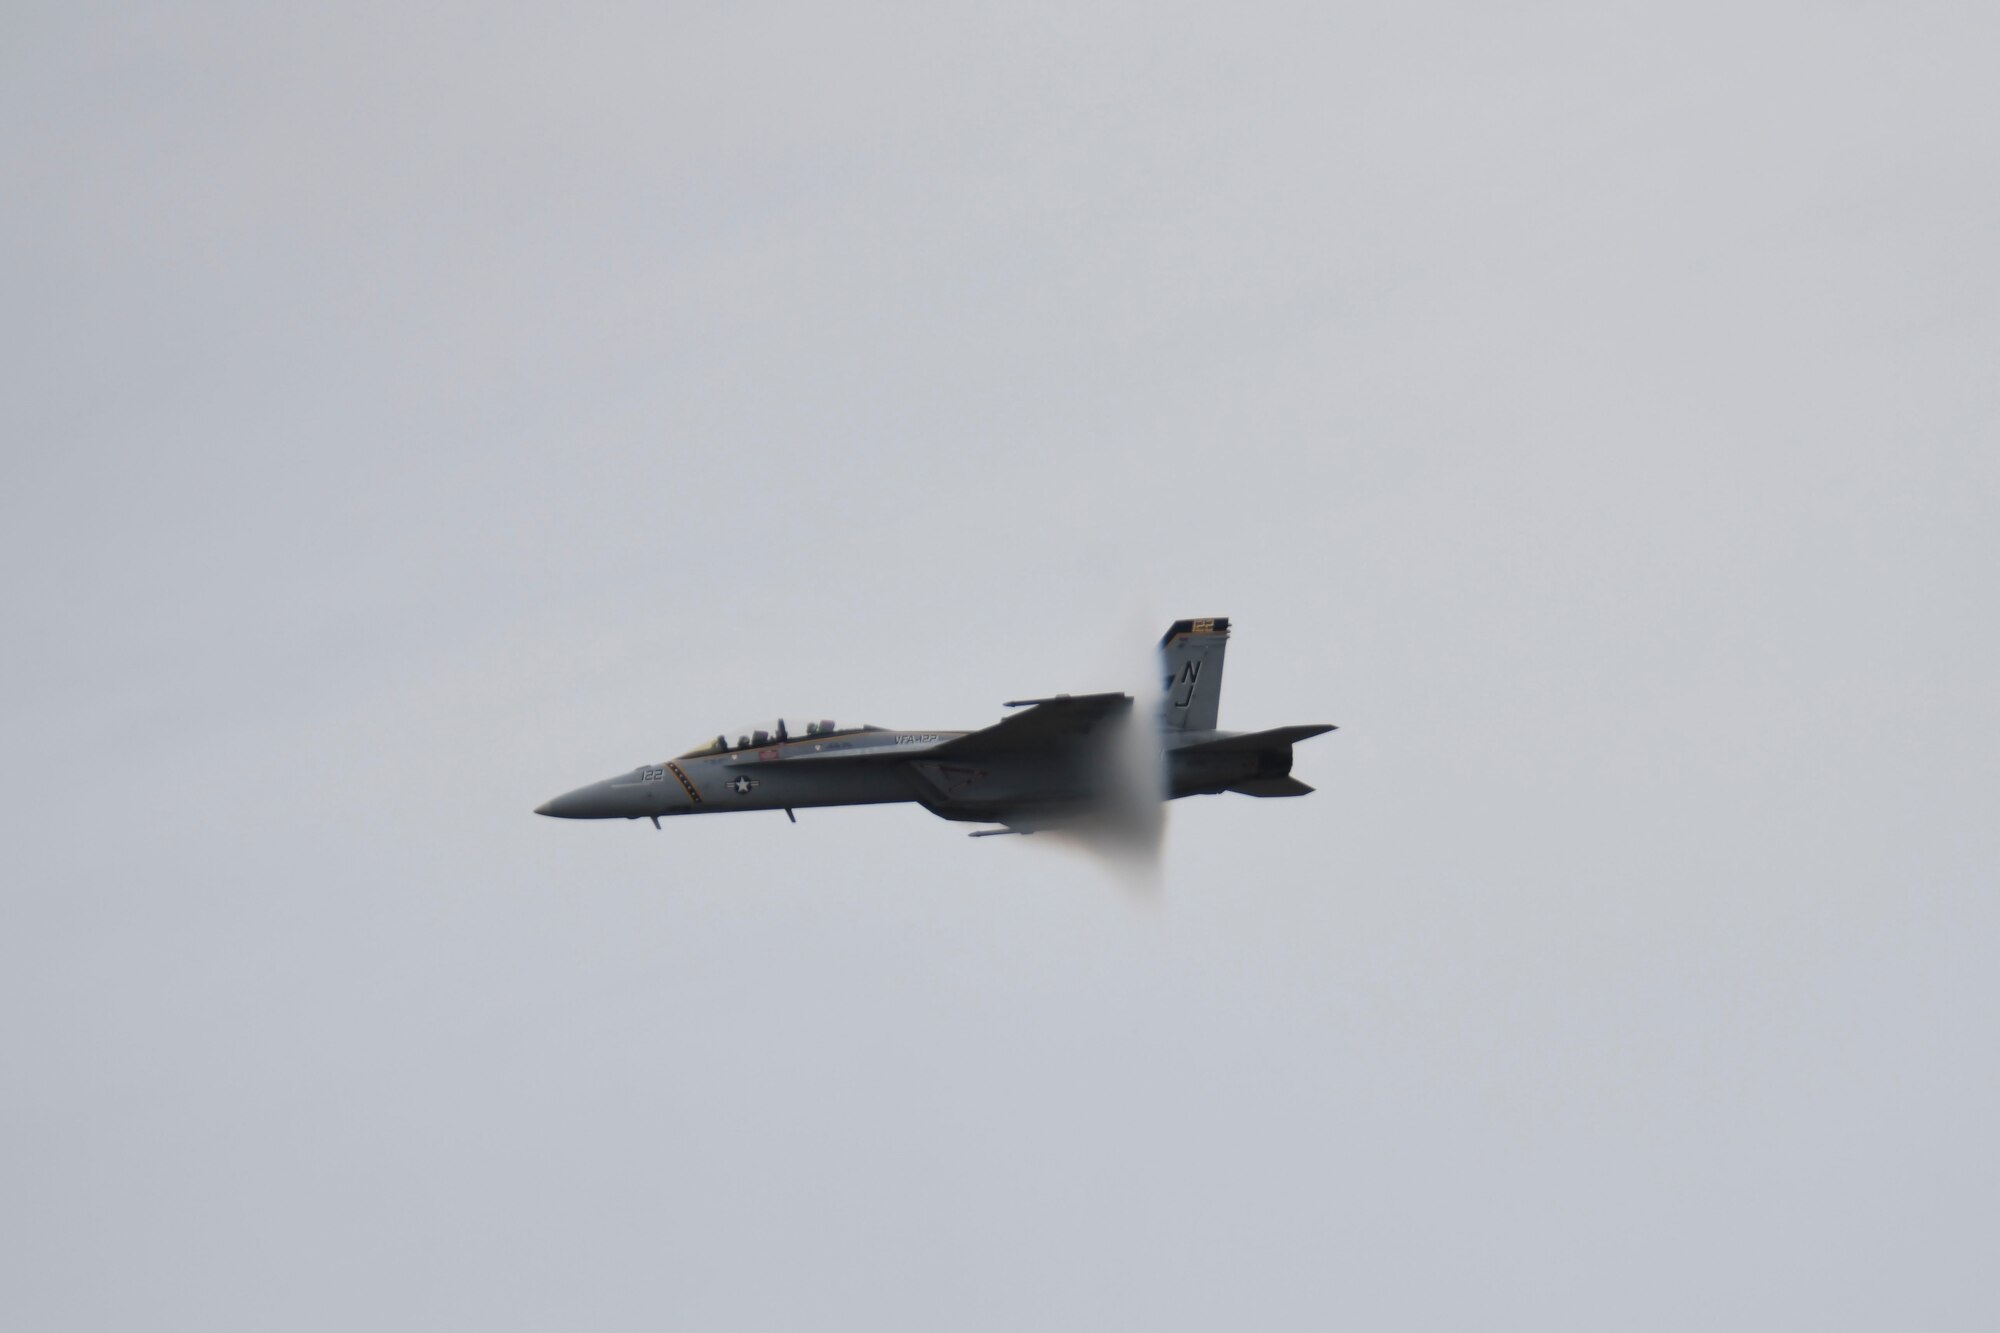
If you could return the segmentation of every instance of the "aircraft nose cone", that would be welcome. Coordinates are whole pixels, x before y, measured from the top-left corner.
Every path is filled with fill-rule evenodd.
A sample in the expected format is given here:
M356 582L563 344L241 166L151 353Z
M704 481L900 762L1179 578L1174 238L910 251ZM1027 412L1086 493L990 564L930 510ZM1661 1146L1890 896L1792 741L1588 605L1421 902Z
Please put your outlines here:
M611 813L606 807L605 794L600 783L554 797L537 807L534 813L555 818L582 819L604 817Z

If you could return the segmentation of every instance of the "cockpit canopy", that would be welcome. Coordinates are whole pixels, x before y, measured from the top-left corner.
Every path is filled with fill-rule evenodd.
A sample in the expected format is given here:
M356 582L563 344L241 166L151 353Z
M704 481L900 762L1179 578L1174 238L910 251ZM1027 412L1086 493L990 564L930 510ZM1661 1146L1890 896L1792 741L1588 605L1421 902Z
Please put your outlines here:
M710 740L678 756L685 759L837 735L882 730L875 726L837 723L831 720L792 717L765 721L751 726L728 729L718 733Z

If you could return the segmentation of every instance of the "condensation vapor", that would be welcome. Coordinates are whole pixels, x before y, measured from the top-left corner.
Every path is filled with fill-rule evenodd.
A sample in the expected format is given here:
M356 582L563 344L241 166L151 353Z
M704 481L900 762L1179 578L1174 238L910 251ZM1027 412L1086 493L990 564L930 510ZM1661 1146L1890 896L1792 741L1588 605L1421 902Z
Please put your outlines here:
M1157 728L1162 689L1156 639L1134 624L1120 628L1118 646L1110 651L1107 684L1091 688L1120 688L1134 700L1127 722L1113 734L1102 755L1101 800L1085 818L1065 828L1037 833L1027 842L1083 855L1103 867L1133 893L1150 898L1161 890L1167 814L1167 773Z

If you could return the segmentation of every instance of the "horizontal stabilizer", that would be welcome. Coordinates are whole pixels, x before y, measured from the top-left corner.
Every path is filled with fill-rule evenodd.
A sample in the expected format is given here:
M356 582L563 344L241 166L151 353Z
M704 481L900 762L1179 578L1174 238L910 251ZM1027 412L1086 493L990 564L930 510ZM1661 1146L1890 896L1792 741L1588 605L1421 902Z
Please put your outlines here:
M1176 748L1177 753L1254 753L1292 744L1337 729L1333 724L1302 724L1254 732L1224 736L1216 739Z
M1301 796L1315 791L1313 787L1289 776L1274 776L1245 779L1231 785L1228 790L1245 795L1262 798Z

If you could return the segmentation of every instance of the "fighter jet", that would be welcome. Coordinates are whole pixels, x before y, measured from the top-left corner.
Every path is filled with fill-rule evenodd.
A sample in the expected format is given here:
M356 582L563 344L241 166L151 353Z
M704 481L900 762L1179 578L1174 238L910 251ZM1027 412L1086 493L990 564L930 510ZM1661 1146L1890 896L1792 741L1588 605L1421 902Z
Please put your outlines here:
M793 811L800 808L914 802L943 819L997 825L971 837L1075 827L1099 816L1131 789L1129 755L1138 752L1159 774L1147 801L1232 792L1260 798L1302 796L1314 789L1290 776L1293 744L1335 729L1329 724L1303 724L1244 733L1217 729L1221 676L1231 623L1220 617L1176 620L1160 642L1162 689L1152 717L1134 718L1134 697L1121 692L1010 701L1002 706L1021 710L977 731L910 731L816 719L784 719L724 731L676 757L593 783L548 800L535 813L566 819L649 819L657 829L664 817L742 811Z

